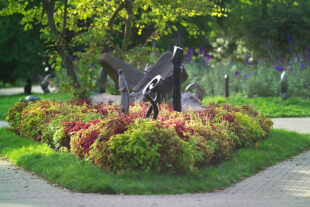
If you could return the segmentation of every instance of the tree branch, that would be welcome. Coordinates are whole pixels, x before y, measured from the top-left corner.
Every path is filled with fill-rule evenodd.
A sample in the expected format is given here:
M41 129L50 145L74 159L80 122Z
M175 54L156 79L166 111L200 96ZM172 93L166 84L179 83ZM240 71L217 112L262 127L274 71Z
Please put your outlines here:
M125 5L124 2L122 2L115 11L111 17L108 22L108 27L111 32L113 29L113 27L114 21L117 16L122 9L124 9Z
M50 28L52 33L56 36L58 35L58 33L55 23L53 15L54 11L55 1L57 0L51 0L48 4L48 2L44 0L42 1L43 3L43 7L46 12L48 20L48 24Z
M64 5L64 11L63 24L62 37L65 38L65 34L67 21L67 14L68 0L65 0Z

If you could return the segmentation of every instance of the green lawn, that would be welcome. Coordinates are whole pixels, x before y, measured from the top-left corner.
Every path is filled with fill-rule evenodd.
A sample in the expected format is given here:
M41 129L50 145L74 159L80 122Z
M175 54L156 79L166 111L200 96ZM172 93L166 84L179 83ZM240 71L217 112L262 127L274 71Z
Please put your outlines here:
M223 162L216 166L209 166L202 169L197 173L182 175L172 175L156 173L134 172L118 175L107 173L85 161L76 158L71 154L56 152L47 146L34 142L32 139L22 138L11 132L0 129L0 154L15 164L46 178L50 181L75 191L90 192L97 192L111 194L160 194L193 193L211 191L224 188L235 182L250 176L278 162L286 159L301 152L306 148L310 147L310 134L300 134L283 130L272 130L268 138L259 142L254 146L238 150L231 159Z
M8 110L17 102L21 99L22 99L29 95L23 95L23 94L21 95L2 96L0 96L0 120L5 120ZM72 96L70 93L50 93L48 94L32 94L32 96L36 96L41 98L42 99L48 99L63 100L67 100L73 97Z
M241 96L233 96L228 98L220 97L205 97L202 101L204 105L213 104L218 104L225 103L235 105L246 105L251 106L257 111L271 118L280 117L310 117L310 99L303 99L295 97L291 97L286 100L283 100L279 97L266 97L248 98Z

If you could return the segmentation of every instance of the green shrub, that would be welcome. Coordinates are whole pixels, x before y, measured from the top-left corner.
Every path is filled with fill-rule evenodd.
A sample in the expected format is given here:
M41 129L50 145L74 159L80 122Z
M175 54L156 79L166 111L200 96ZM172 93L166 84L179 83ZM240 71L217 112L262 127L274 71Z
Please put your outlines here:
M8 116L6 118L10 126L9 125L9 129L17 133L19 132L19 130L21 119L21 113L25 108L28 104L28 102L24 101L20 102L17 102L13 107L9 109L8 114Z
M172 128L163 128L154 121L148 120L144 121L138 120L133 124L129 125L129 129L125 133L112 136L110 140L106 142L99 139L95 142L93 151L90 159L96 164L106 169L115 171L130 170L154 170L164 172L185 172L195 170L194 165L193 150L190 144L180 139Z

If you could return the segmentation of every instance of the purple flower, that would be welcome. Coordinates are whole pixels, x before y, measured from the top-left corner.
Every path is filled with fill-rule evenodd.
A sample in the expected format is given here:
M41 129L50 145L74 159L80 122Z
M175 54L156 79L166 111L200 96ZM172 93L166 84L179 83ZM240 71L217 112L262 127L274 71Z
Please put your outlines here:
M174 37L174 43L177 44L178 42L177 37Z
M249 63L250 55L246 55L245 58L245 64L248 65Z
M279 71L280 72L284 71L284 68L276 65L275 66L274 65L275 69Z
M293 71L293 67L291 67L290 70L291 73Z
M306 53L307 55L307 59L310 63L310 45L307 45Z
M92 64L88 66L91 68L94 68L94 65Z
M291 45L292 43L292 36L290 35L287 36L288 45Z
M189 48L188 53L188 61L191 62L193 54L193 49L191 48Z
M305 65L302 61L300 68L301 72L302 70L303 72Z
M181 34L179 32L177 36L177 41L180 42L181 40Z
M296 41L295 46L297 49L299 47L299 43L300 42Z
M230 59L230 63L229 64L231 68L233 66L233 62L231 58Z
M203 54L204 53L204 49L203 46L200 46L199 50L200 54Z
M292 73L292 76L296 76L296 73Z
M234 72L235 76L238 76L240 74L238 73L240 72L236 71Z
M211 57L208 53L204 52L204 57L205 57L207 62L209 62Z
M194 52L194 56L198 57L196 56L200 55L196 52Z
M300 61L300 53L298 53L297 56L297 63L301 62Z
M249 78L249 74L245 73L247 74L244 74L245 79L246 78Z

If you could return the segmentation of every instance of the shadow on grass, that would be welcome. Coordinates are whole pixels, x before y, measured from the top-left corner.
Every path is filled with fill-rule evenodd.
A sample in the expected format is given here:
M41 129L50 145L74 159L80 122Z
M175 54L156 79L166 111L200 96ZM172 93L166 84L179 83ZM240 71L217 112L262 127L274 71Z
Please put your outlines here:
M50 181L75 191L88 192L97 192L109 194L161 194L194 193L210 191L224 188L234 183L252 175L266 168L301 152L310 146L310 135L293 133L283 130L272 130L268 138L257 143L252 146L245 149L240 149L235 152L231 158L215 166L208 166L201 169L196 173L181 175L175 175L152 172L130 172L119 175L107 172L92 165L87 161L78 159L71 154L56 152L47 146L34 142L32 139L22 138L10 132L0 129L0 153L14 163L47 179Z

